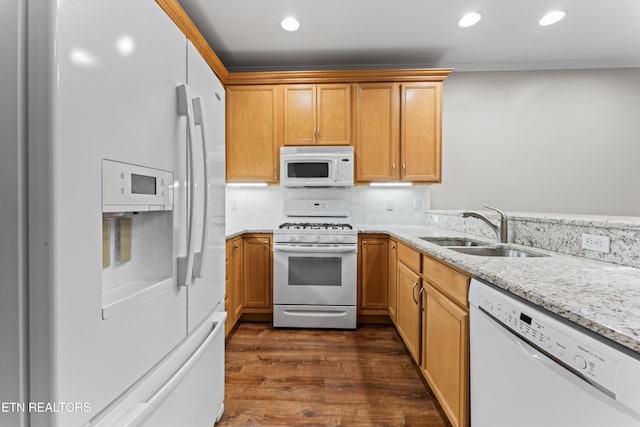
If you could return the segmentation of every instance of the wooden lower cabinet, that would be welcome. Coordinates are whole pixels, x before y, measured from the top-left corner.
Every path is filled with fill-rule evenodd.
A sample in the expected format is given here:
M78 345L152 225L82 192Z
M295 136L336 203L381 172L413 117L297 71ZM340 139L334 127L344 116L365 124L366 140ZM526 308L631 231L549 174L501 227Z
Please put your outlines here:
M383 235L370 235L364 234L359 237L359 258L358 281L359 288L358 309L358 314L385 315L388 313L388 279L389 274L388 270L389 266L388 259L388 238Z
M409 350L414 360L419 361L420 357L421 333L421 307L419 297L421 286L421 279L418 273L414 272L401 262L397 263L397 304L396 327L405 344Z
M243 241L242 237L237 237L226 242L226 290L225 305L227 313L227 318L225 326L225 336L231 331L237 322L243 310Z
M469 381L469 313L427 283L424 295L423 331L423 344L424 350L421 368L427 380L443 409L454 427L468 426L469 415L468 411L469 401L468 395Z
M421 370L448 418L454 427L469 427L469 314L467 303L470 278L427 256L423 256L423 275L425 282L423 300L422 325L423 323Z
M389 240L388 245L389 249L388 250L389 254L388 265L388 309L389 317L394 324L397 323L397 251L397 242L394 240Z
M272 234L246 234L243 238L243 313L272 313L273 309L272 300Z

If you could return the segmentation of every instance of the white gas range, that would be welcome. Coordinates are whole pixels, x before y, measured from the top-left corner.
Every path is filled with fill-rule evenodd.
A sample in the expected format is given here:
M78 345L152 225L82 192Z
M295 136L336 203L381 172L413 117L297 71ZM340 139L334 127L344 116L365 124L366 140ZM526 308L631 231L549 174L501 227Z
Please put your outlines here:
M355 329L356 325L357 265L357 231L349 224L351 216L351 204L347 201L323 200L287 200L285 204L285 214L287 221L274 231L274 326L283 327Z

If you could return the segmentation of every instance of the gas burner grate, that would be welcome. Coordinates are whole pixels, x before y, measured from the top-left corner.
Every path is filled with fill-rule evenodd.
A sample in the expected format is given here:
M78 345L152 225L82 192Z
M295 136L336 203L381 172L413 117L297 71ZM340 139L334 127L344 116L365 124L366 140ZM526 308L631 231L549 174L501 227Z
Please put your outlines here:
M284 223L279 226L279 229L307 230L353 230L352 226L349 224L318 223Z

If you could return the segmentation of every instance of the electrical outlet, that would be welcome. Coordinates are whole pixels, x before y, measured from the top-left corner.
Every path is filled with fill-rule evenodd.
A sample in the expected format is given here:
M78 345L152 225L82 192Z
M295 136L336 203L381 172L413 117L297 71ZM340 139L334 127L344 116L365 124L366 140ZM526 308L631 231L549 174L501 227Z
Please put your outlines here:
M233 199L230 201L231 209L231 210L235 211L238 210L238 205L237 200Z
M414 210L421 210L422 208L422 200L420 199L414 199Z
M394 209L394 200L392 199L387 199L387 203L386 210L389 211L393 211Z
M610 253L610 237L606 236L595 235L583 233L582 236L582 248L584 249L596 251L606 253Z

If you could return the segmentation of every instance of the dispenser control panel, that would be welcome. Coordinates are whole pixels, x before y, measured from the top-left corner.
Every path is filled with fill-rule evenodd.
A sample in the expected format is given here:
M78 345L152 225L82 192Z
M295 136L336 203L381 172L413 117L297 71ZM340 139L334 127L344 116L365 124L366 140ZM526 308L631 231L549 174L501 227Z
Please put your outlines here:
M164 211L173 211L173 176L172 172L109 160L102 160L102 213L127 212Z

